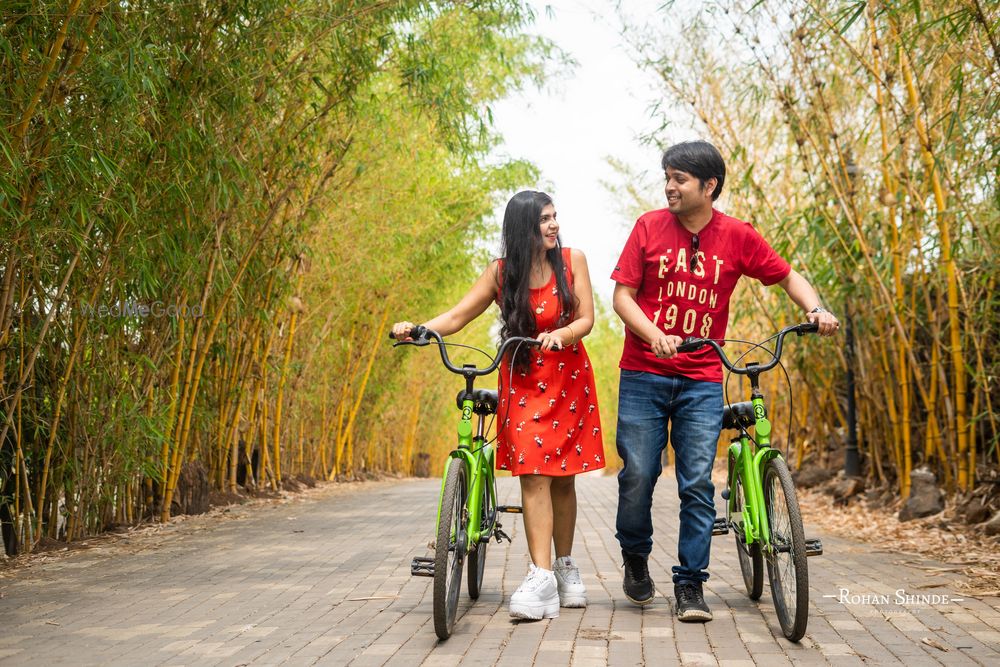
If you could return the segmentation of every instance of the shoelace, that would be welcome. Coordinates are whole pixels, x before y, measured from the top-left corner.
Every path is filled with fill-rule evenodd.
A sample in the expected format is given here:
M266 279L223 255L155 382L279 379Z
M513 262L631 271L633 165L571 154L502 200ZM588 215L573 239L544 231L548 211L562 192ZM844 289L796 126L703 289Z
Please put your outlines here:
M567 583L572 584L578 584L582 583L582 579L580 575L578 567L574 566L565 566L558 569L561 574L561 578Z
M635 580L643 580L648 578L648 565L645 559L641 558L630 558L627 562Z
M528 592L535 591L544 584L545 578L541 570L537 568L531 571L526 579L522 583L517 590L519 591Z
M693 585L684 585L679 587L677 592L681 602L694 604L700 602L697 587Z

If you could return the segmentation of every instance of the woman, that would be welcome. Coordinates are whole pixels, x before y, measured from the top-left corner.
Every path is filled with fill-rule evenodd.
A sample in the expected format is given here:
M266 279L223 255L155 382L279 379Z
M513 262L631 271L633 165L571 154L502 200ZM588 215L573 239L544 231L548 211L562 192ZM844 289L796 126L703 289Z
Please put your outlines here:
M457 306L423 324L444 336L455 333L484 312L494 300L501 306L501 337L534 336L542 345L518 350L513 359L504 359L500 367L498 417L504 421L498 427L497 468L509 471L520 480L525 530L532 562L527 577L510 599L510 615L516 618L535 619L558 617L559 607L585 607L586 591L571 553L575 530L577 506L574 475L604 467L602 438L592 366L580 340L591 331L594 321L593 295L586 260L581 251L561 248L556 212L551 198L542 192L520 191L507 203L503 224L503 259L492 261ZM396 338L406 337L415 324L400 321L391 328ZM557 559L552 560L552 545Z

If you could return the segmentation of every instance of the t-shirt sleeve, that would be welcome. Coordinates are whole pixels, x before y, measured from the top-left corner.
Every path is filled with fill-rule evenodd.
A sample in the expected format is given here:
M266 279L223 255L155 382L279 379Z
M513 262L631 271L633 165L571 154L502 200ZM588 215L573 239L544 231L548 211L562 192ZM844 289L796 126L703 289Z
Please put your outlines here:
M637 288L641 286L643 275L643 268L644 250L646 243L646 233L645 226L641 218L636 223L626 243L611 275L612 280L630 287Z
M774 250L752 225L746 223L742 257L744 266L743 273L748 276L756 279L765 285L771 285L779 282L789 275L791 268L790 264Z

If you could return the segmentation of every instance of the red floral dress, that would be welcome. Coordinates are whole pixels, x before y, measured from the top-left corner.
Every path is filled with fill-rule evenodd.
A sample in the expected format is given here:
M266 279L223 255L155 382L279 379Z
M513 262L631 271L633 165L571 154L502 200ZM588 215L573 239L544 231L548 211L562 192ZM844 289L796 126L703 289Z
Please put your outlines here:
M599 469L605 466L599 410L592 366L582 342L577 342L561 350L543 353L532 347L530 370L512 372L508 360L501 363L499 385L497 469L510 471L513 475L532 474L563 476ZM530 302L536 314L536 328L539 333L558 329L559 305L555 274L546 286L531 290ZM572 290L573 279L569 249L562 250L568 285Z

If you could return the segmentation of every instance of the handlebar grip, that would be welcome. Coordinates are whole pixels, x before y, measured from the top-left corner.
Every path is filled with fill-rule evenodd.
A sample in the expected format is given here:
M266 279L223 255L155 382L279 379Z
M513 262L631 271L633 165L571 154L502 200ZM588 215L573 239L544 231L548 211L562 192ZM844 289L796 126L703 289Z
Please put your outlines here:
M418 341L427 337L427 328L421 325L416 325L409 331L409 338L413 341ZM397 340L401 342L406 342L405 339L397 339L393 332L390 331L388 335L390 339Z
M677 348L677 353L685 353L695 351L697 350L706 344L704 339L692 337L687 337Z
M798 334L801 335L808 333L814 333L818 332L819 328L819 324L816 322L810 322L804 323L798 325L796 329Z

